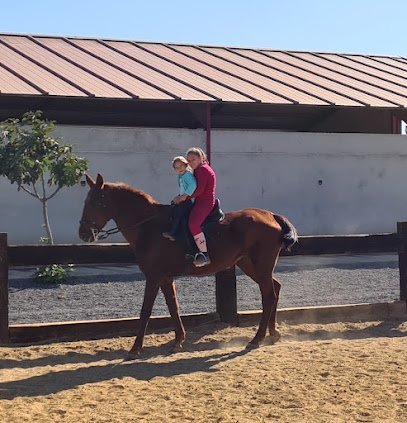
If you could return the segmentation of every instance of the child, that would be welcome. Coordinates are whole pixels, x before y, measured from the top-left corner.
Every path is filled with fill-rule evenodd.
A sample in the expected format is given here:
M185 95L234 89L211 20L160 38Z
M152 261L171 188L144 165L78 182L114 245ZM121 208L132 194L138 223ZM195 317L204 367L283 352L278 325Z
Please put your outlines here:
M186 158L182 156L177 156L172 160L172 165L178 176L179 195L174 198L172 202L175 206L173 218L173 224L170 232L165 232L161 235L175 242L175 235L184 216L191 210L194 200L189 199L188 197L193 194L197 186L196 179L191 171Z
M205 154L202 149L194 147L188 150L186 154L189 166L194 170L194 174L197 182L197 187L193 193L188 197L195 200L189 217L188 226L200 252L195 255L194 264L198 268L210 264L210 259L208 254L205 235L202 231L201 226L214 207L215 203L216 179L215 173L209 165Z

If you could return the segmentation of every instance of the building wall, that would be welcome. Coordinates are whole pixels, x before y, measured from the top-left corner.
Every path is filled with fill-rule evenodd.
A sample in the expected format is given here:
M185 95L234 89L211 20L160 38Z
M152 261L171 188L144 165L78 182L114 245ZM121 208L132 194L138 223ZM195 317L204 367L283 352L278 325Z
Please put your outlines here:
M218 175L218 193L225 211L250 207L261 207L285 214L297 227L301 234L369 233L394 231L396 221L407 219L407 203L403 193L407 171L407 138L401 135L329 134L279 132L252 130L212 130L212 164ZM102 173L106 180L127 182L150 193L160 202L168 202L176 192L176 179L171 167L171 157L185 152L189 146L205 146L205 134L204 130L59 126L58 132L66 142L74 144L76 152L90 160L89 174ZM0 181L0 232L9 232L9 243L36 243L43 234L40 203L23 192L19 192L3 177ZM49 203L50 218L56 243L79 242L77 231L84 200L88 189L79 185L62 191ZM122 241L121 237L117 236L111 241Z
M401 135L289 133L263 131L244 131L218 130L213 132L212 161L219 179L219 194L227 210L256 206L285 214L297 227L301 234L340 234L394 232L397 220L407 220L407 194L404 187L407 174L407 136Z
M89 173L94 178L99 171L107 181L125 182L149 192L160 202L168 202L177 194L176 177L171 166L171 160L176 155L183 154L190 146L197 145L203 147L206 136L204 130L134 128L70 126L58 125L57 135L62 136L65 143L73 144L75 153L90 160ZM40 202L24 192L17 192L15 185L11 185L7 179L0 177L0 232L8 232L9 243L37 243L40 237L45 235L42 225L42 212ZM49 203L49 214L55 242L60 243L80 242L78 235L78 229L84 201L89 187L79 185L61 190ZM121 235L109 237L109 241L123 241Z

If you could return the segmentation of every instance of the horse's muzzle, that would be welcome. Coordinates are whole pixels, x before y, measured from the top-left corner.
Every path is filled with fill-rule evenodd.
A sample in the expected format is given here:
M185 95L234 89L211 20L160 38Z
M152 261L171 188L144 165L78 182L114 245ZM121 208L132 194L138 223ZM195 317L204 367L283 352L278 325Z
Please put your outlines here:
M82 241L87 242L92 242L96 241L97 237L97 235L99 231L91 226L85 221L80 220L80 224L79 231L79 236Z

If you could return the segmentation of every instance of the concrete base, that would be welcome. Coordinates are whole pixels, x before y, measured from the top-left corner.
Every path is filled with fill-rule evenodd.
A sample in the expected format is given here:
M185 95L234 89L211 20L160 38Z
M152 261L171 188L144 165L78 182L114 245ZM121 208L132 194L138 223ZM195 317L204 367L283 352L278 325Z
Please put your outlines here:
M342 321L348 322L390 319L407 319L407 303L403 300L390 303L360 304L325 306L281 309L277 310L277 319L280 322L295 323L330 323ZM238 313L238 319L239 325L244 325L258 322L261 316L261 310L255 311L242 311Z

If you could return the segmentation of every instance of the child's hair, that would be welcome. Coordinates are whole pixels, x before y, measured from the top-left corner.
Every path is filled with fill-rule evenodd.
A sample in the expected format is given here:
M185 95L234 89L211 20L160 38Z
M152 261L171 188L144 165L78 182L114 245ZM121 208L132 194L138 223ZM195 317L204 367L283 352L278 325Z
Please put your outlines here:
M188 156L188 154L193 154L197 156L201 159L203 163L208 163L208 161L205 153L201 148L197 147L191 147L193 148L189 148L186 153L186 156Z
M183 156L177 156L173 158L172 162L172 166L174 167L176 162L180 162L184 164L188 167L189 167L187 159Z

